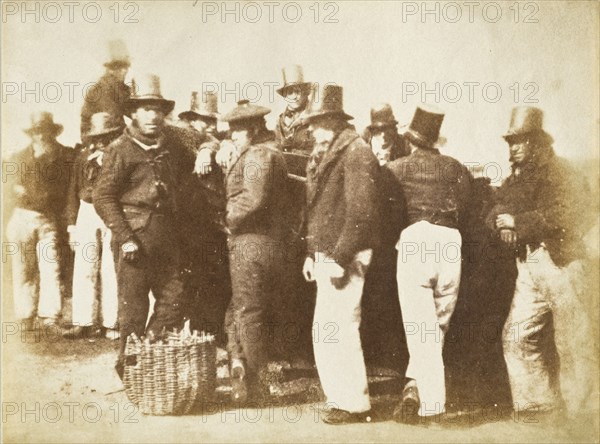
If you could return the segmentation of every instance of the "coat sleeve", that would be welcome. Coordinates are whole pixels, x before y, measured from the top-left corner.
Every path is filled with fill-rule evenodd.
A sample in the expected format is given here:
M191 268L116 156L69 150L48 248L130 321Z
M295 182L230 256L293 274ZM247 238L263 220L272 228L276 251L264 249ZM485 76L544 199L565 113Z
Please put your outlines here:
M266 207L268 201L273 178L273 170L274 160L272 155L262 150L250 150L246 153L241 177L237 179L242 181L240 189L235 195L229 197L226 216L226 223L229 229L234 233L248 222L257 212Z
M340 235L333 251L332 257L340 265L345 268L351 263L357 253L368 248L374 248L377 240L377 229L379 221L379 199L377 194L379 167L377 161L369 148L362 141L357 140L349 148L349 153L344 166L344 194L346 210L346 218Z
M517 213L513 215L515 220L515 230L520 243L541 242L547 239L562 236L565 231L571 231L577 223L578 217L576 209L575 200L581 190L576 190L572 176L566 168L557 165L553 168L549 168L544 173L540 172L536 174L543 174L537 188L539 194L536 199L537 204L534 210Z
M127 185L128 177L127 166L117 149L110 147L104 155L103 165L93 193L93 201L94 207L98 214L107 226L111 230L116 241L121 244L134 237L134 233L125 218L119 201L120 191Z

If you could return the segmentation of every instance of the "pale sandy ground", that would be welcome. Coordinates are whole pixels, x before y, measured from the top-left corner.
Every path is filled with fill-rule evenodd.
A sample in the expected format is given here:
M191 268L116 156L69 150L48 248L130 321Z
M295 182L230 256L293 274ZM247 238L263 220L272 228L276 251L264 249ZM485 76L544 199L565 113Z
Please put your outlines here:
M3 407L2 412L3 442L271 442L480 442L598 442L598 415L593 415L571 423L559 424L540 417L495 419L495 414L488 412L488 421L484 421L481 413L474 414L466 426L430 429L422 427L397 424L389 420L389 413L397 397L393 385L378 391L373 400L380 417L370 424L329 426L319 421L318 384L316 378L298 380L283 388L284 392L309 391L309 403L258 409L233 409L223 404L223 410L217 412L213 405L198 409L191 415L180 417L146 417L129 404L124 392L108 393L119 389L119 380L112 371L116 344L106 339L69 341L46 335L41 337L30 334L24 341L20 334L8 335L3 332Z

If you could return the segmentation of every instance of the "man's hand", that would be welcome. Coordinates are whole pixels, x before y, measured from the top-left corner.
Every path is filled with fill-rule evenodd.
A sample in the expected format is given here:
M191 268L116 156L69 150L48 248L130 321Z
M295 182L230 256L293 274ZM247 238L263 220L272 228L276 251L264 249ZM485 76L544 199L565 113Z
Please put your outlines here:
M237 150L235 146L230 140L225 140L220 143L220 147L216 155L216 161L219 166L225 170L227 170L230 166L233 161L235 154Z
M507 244L510 248L515 249L517 245L517 235L515 231L510 229L502 229L500 232L500 237L503 242Z
M122 244L121 248L123 255L124 260L131 263L136 262L139 258L139 251L140 249L138 243L132 240L130 240Z
M19 197L23 196L25 193L25 189L23 185L18 184L16 185L15 185L13 189L16 196Z
M511 230L515 228L515 223L514 216L513 216L509 214L501 214L497 216L496 221L496 227L500 229L511 229Z
M315 281L314 274L314 259L310 256L306 258L304 263L302 272L304 277L307 282L313 282Z
M201 175L205 175L211 172L212 168L212 151L208 148L201 148L198 152L196 158L194 168L194 173Z
M336 289L340 289L344 287L347 283L347 277L346 270L331 258L325 257L323 264L323 268L327 276L329 277L332 284Z

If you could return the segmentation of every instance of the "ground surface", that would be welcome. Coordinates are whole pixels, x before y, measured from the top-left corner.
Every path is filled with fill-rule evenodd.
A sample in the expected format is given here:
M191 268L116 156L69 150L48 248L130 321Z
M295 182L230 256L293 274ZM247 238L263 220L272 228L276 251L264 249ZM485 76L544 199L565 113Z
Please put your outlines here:
M518 417L510 414L499 419L497 412L474 412L462 417L459 424L432 428L397 424L389 419L397 398L398 380L388 377L371 377L371 393L375 411L372 424L329 426L319 420L322 399L315 371L285 372L287 380L278 385L273 407L238 409L228 401L226 380L220 379L219 395L215 403L198 407L190 415L179 417L145 417L128 401L112 368L116 354L116 342L105 339L64 340L51 333L9 334L13 328L5 325L3 336L3 402L2 421L5 442L293 442L337 441L368 442L598 442L598 417L590 417L562 425L543 417Z

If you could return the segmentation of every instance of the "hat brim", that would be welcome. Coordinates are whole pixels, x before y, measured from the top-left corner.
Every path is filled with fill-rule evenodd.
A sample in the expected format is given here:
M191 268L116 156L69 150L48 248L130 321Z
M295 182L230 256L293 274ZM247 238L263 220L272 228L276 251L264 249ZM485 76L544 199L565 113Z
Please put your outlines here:
M53 124L49 126L37 126L28 128L23 130L26 134L30 135L45 133L51 134L55 137L59 136L63 132L64 128L62 124Z
M131 65L131 63L127 61L121 61L117 60L115 61L105 62L103 65L107 68L117 69L120 68L129 68Z
M380 129L397 126L398 122L399 121L394 120L393 121L385 122L379 122L372 124L371 124L366 128L373 129Z
M209 114L199 113L192 111L188 110L188 111L181 112L178 116L179 119L191 120L200 119L214 119L218 120L218 119L220 115L219 113L213 113Z
M439 136L437 140L430 140L426 138L419 133L410 129L403 133L407 139L414 144L420 147L427 148L434 148L439 138Z
M307 123L310 122L314 122L314 121L324 117L336 117L340 118L344 120L353 120L354 117L342 111L332 111L328 112L321 112L313 114L306 115L302 120Z
M285 96L285 92L288 88L295 87L299 86L308 90L310 90L312 83L310 82L302 82L300 83L289 83L278 89L276 91L279 95L283 97Z
M175 105L175 101L165 99L153 98L132 98L127 100L126 105L126 112L129 117L132 114L134 110L142 106L147 105L155 105L160 106L166 116L173 111Z
M532 131L524 133L507 133L502 136L506 142L510 143L518 140L522 140L530 138L541 139L550 144L552 144L554 141L553 137L544 130L535 130L537 131Z

